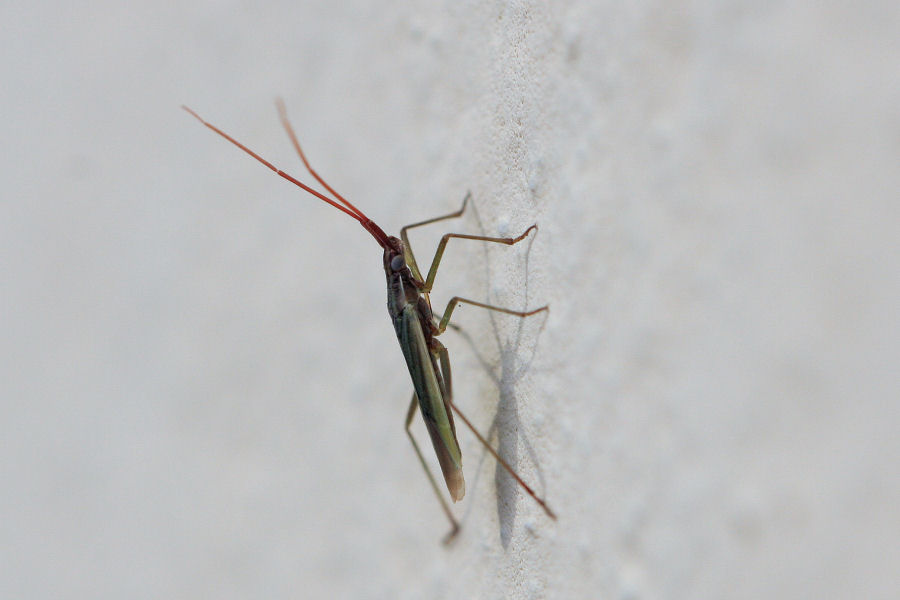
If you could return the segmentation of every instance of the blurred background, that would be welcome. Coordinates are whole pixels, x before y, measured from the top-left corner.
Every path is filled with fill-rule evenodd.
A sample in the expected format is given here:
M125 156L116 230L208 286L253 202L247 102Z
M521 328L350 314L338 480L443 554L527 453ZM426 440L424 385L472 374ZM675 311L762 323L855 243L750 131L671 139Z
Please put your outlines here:
M11 2L0 6L2 183L0 214L0 596L7 598L341 597L346 598L894 598L898 595L900 307L900 82L897 2L778 2L330 2L104 3ZM286 170L309 181L278 122L273 100L283 96L307 155L325 178L387 231L457 209L468 190L473 205L463 218L413 232L421 265L446 231L514 236L537 222L538 234L512 249L456 240L448 246L432 299L438 312L454 294L521 309L550 304L549 316L521 320L466 307L453 314L465 335L447 332L457 402L560 515L553 523L502 472L468 432L460 430L468 495L455 509L464 530L449 549L439 543L448 526L402 430L411 387L386 310L380 248L353 220L284 182L180 111L185 103Z

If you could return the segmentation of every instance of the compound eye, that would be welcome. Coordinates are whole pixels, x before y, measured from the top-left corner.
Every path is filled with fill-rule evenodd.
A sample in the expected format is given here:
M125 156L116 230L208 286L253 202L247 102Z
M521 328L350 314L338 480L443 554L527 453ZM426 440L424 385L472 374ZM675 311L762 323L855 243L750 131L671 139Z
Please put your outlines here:
M401 270L406 266L404 258L401 254L398 254L393 257L390 264L391 268L394 272Z

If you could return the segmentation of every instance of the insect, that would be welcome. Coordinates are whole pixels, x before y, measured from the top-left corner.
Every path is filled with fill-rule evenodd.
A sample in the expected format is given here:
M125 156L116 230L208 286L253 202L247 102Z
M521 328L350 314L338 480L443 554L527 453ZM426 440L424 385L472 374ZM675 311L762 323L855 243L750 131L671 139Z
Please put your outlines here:
M512 245L521 241L538 227L534 224L518 237L506 238L450 233L442 237L426 277L423 278L410 247L407 233L409 229L462 216L471 196L467 194L459 211L402 227L399 238L387 235L380 227L330 186L310 165L290 124L284 103L278 99L277 106L281 122L306 169L333 197L328 197L281 170L217 127L206 121L185 105L181 107L211 130L227 140L280 176L358 221L373 237L383 250L383 263L387 284L388 310L413 383L414 391L406 416L405 429L435 493L451 525L451 530L445 537L445 543L452 541L460 527L442 493L410 429L417 407L421 412L451 498L455 503L464 497L465 489L460 448L457 440L453 412L459 416L480 442L527 493L540 505L548 516L555 520L556 516L543 499L535 493L494 449L453 402L451 372L447 349L437 338L448 326L452 312L459 302L519 317L526 317L549 310L547 306L529 311L517 311L459 297L452 297L439 321L433 314L429 297L444 250L450 238L455 238Z

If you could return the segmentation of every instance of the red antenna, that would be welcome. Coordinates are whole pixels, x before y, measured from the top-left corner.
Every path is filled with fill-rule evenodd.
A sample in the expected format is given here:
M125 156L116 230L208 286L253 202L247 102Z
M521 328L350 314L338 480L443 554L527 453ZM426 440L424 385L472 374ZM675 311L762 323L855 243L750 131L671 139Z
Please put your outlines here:
M388 237L380 227L372 221L361 211L339 194L328 184L323 180L307 161L289 121L283 101L278 98L277 105L282 123L300 157L310 174L332 194L337 200L330 198L305 184L294 177L278 168L237 140L214 125L208 122L187 106L182 105L183 109L197 119L205 126L227 140L277 174L316 197L357 220L376 240L383 247L390 246Z

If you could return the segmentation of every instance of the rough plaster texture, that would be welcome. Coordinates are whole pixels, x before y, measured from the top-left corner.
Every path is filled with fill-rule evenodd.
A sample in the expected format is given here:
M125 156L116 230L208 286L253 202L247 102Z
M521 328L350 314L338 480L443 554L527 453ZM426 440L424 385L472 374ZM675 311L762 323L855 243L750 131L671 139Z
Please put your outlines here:
M0 598L897 598L900 530L898 415L898 172L900 19L896 2L572 2L359 2L205 3L166 8L154 3L3 3L1 131L2 135L0 433ZM440 307L455 293L519 308L551 304L550 318L524 322L461 308L458 320L470 337L444 336L454 359L457 400L561 515L555 524L515 488L466 432L461 432L469 494L456 509L465 529L451 549L438 545L446 525L401 429L410 388L385 310L379 250L356 224L295 190L205 131L176 107L189 104L273 160L301 174L270 102L283 94L307 149L320 171L388 230L456 208L468 189L477 209L449 228L515 234L537 221L540 233L514 249L452 243L433 300ZM444 227L413 237L425 261Z

